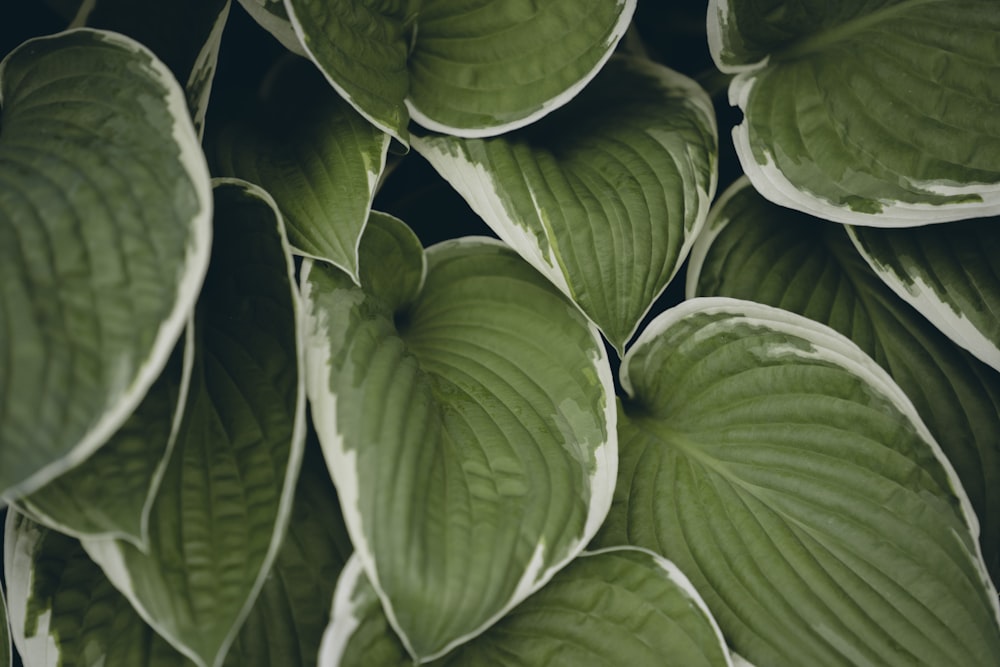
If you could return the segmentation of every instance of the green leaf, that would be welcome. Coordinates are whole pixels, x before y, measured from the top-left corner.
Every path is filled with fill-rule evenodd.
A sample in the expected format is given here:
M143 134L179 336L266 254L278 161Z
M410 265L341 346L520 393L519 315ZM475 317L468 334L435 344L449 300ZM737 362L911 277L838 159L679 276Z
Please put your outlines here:
M93 453L125 422L162 370L194 304L209 259L211 198L208 172L181 91L168 70L145 47L123 36L92 30L78 30L27 42L0 63L0 95L3 101L0 137L0 284L5 285L0 306L0 402L5 409L0 419L0 495L8 499L33 491Z
M256 22L278 40L284 47L297 54L306 57L306 53L293 28L284 4L283 0L239 0L239 3Z
M177 80L184 83L188 106L199 136L202 132L224 27L229 16L230 0L172 0L168 3L157 0L89 0L82 4L72 24L73 28L85 26L117 32L128 36L145 45L170 68Z
M767 202L743 179L724 193L713 209L705 231L692 249L688 279L688 296L725 296L753 300L792 311L833 327L851 339L886 370L903 389L957 471L983 527L980 541L985 559L996 581L1000 572L1000 376L950 341L916 311L898 299L867 265L849 241L844 228Z
M189 667L191 663L154 632L135 612L126 598L119 593L85 552L77 540L34 523L24 515L11 511L7 517L4 541L4 568L10 583L10 613L15 644L25 664L29 667Z
M732 665L723 637L705 605L684 575L672 563L648 551L626 547L619 547L581 555L560 572L545 586L511 611L494 626L433 665L503 665L511 667L598 665L655 665L693 667ZM358 561L354 558L345 569L334 598L333 620L325 635L320 665L398 667L407 664L401 643L393 636L379 602Z
M5 594L2 587L0 587L0 665L7 665L7 667L11 667L13 658L10 631Z
M357 279L357 250L378 181L385 167L390 137L369 124L327 86L309 62L298 60L273 73L273 83L258 106L254 107L255 116L238 120L220 132L215 152L220 173L243 178L261 185L275 198L285 219L291 244L303 255L331 262Z
M635 9L635 0L552 0L543 4L511 0L491 4L478 0L392 0L387 2L340 0L284 0L289 18L309 57L319 66L333 87L375 125L406 145L409 117L431 129L466 136L491 136L530 124L571 99L593 78L610 56L625 31Z
M613 395L609 366L599 334L565 298L512 251L494 240L470 237L437 245L427 251L426 279L421 286L424 260L417 239L397 220L382 215L371 219L361 246L361 271L381 274L381 280L362 279L363 290L334 268L305 261L301 276L306 312L307 383L313 417L341 501L351 539L392 623L415 659L430 660L482 631L546 581L581 550L600 525L609 503L616 461Z
M334 489L324 463L318 442L308 440L288 528L277 558L256 602L226 660L227 667L270 667L274 666L309 667L316 665L321 639L330 619L330 602L339 576L352 551Z
M78 537L111 537L130 541L142 550L147 547L149 509L156 495L176 439L188 388L193 358L193 329L189 326L183 342L179 343L166 367L136 410L102 448L80 465L53 480L37 491L16 501L18 508L38 522L55 530Z
M850 229L849 234L858 250L876 272L894 292L917 309L955 342L995 369L1000 370L1000 234L993 229L997 220L970 220L970 221L904 230Z
M1000 214L1000 79L994 74L1000 65L1000 46L994 38L1000 29L1000 16L994 0L852 0L835 4L791 0L763 6L750 0L711 0L708 17L709 45L719 68L736 74L729 87L730 103L743 109L745 121L734 129L734 140L743 168L758 191L773 202L824 218L847 223L888 227L914 225Z
M716 185L717 134L710 99L693 81L669 69L640 59L618 57L570 104L535 125L505 136L482 140L439 136L413 137L413 146L451 183L492 229L578 304L620 352L640 322L680 266L706 216Z
M756 303L724 298L698 298L684 302L654 320L623 360L621 381L629 395L619 417L620 465L614 505L596 543L606 545L626 543L649 548L676 562L700 592L735 650L757 664L995 665L1000 659L1000 610L973 536L975 518L955 473L906 397L886 373L850 341L825 326L789 312Z
M84 547L147 622L171 644L202 667L218 667L253 604L279 548L288 518L301 457L305 430L303 379L298 351L297 308L292 282L292 268L280 218L272 200L257 187L237 180L221 180L216 187L215 243L212 262L195 316L196 354L187 404L177 443L150 516L148 553L118 540L85 540Z
M636 0L550 0L543 3L507 0L498 3L481 0L421 0L412 50L409 59L410 93L406 104L413 119L427 129L469 137L493 136L529 125L567 102L584 89L605 64L626 31L636 8Z

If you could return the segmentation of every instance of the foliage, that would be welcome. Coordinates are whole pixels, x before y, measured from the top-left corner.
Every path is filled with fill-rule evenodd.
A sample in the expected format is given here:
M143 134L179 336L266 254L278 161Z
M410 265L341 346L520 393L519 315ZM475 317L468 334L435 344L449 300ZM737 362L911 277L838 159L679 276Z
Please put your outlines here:
M646 0L391 0L50 1L3 9L0 105L0 496L6 508L0 600L0 664L183 667L279 665L997 665L1000 660L1000 327L1000 79L1000 15L993 0L712 0L669 7Z

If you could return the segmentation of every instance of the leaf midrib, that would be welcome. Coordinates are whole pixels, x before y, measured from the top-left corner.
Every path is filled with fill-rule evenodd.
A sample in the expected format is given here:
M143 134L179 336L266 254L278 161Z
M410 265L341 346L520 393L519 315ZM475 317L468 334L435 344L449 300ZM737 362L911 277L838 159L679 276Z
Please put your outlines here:
M823 31L809 35L792 43L788 48L771 53L771 62L781 62L799 59L818 52L822 52L834 45L847 40L890 20L898 15L920 5L937 2L941 0L904 0L899 3L853 19Z

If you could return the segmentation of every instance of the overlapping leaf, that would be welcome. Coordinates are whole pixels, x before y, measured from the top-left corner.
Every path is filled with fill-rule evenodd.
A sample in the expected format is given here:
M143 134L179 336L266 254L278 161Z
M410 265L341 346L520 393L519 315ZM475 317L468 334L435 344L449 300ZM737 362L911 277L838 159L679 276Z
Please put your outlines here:
M177 443L150 516L148 553L118 540L85 540L84 547L147 622L179 650L203 667L219 666L260 589L278 550L288 517L304 439L304 389L298 352L297 305L292 286L291 267L280 219L269 197L253 185L233 180L216 185L215 243L211 265L195 316L196 352L189 395Z
M903 230L853 229L848 233L857 248L876 272L898 295L916 308L955 342L995 369L1000 370L1000 232L996 228L998 218Z
M193 357L192 330L189 326L185 337L175 351L160 377L153 385L136 410L102 448L80 465L53 480L37 491L19 500L17 504L20 510L46 526L79 537L112 537L129 541L144 550L146 544L149 512L175 441L186 397Z
M307 62L287 64L272 75L274 82L254 111L255 116L237 121L222 131L217 142L216 159L220 173L246 179L262 186L276 199L286 221L290 242L301 254L330 261L356 278L358 244L368 216L376 185L385 166L390 137L369 124L328 87Z
M528 124L568 101L581 90L607 60L635 12L635 0L551 0L543 4L504 0L489 3L482 0L394 0L387 2L340 0L284 0L292 25L311 59L315 61L335 89L375 125L405 144L408 138L407 127L410 116L426 127L464 136L491 136Z
M652 549L676 562L701 593L734 649L756 664L995 665L1000 657L1000 633L996 595L975 544L976 521L956 475L903 393L877 365L848 340L824 326L792 313L748 301L715 298L688 300L654 320L623 360L622 383L629 395L619 417L621 464L614 504L597 543L627 543Z
M73 27L85 26L113 31L129 36L148 47L169 67L178 81L183 82L190 112L198 133L202 131L218 57L223 29L229 16L230 0L174 0L170 2L155 0L88 0L82 3L72 23Z
M305 51L293 28L284 4L283 0L239 0L240 5L250 14L257 23L271 34L286 48L299 55L306 56Z
M460 193L495 232L580 305L617 348L621 351L649 308L683 262L698 229L705 220L716 183L717 136L711 102L697 84L676 72L641 59L615 58L573 103L533 126L502 137L466 140L444 136L413 137L413 145Z
M673 564L647 551L624 546L582 555L557 574L543 589L528 598L489 630L433 664L448 665L562 666L591 665L654 665L696 667L732 665L722 635L697 592ZM406 665L404 649L392 634L378 600L358 561L352 561L345 569L334 600L333 621L325 634L320 667L385 667Z
M0 496L28 493L84 459L121 426L162 370L192 308L208 262L211 200L208 174L182 93L169 71L143 46L118 34L79 30L30 41L10 54L0 65L3 107L0 140L0 285L0 404Z
M767 199L826 219L873 226L907 226L998 214L1000 205L1000 79L994 74L1000 65L1000 46L994 37L1000 29L1000 15L993 0L857 0L835 3L816 3L797 0L769 3L767 9L752 0L711 0L708 17L710 46L718 67L737 74L730 86L730 102L743 110L746 119L733 132L741 164L755 186Z
M762 302L795 312L838 329L887 370L915 405L921 417L954 466L982 523L980 542L993 578L1000 577L1000 452L1000 376L953 344L922 316L895 297L852 247L844 228L767 202L742 180L725 193L714 208L705 231L692 250L688 280L688 296L727 296ZM923 229L899 230L892 233L923 233Z
M599 526L609 504L616 459L611 377L601 338L579 311L511 250L492 240L469 238L435 246L424 255L415 236L399 220L374 215L361 245L362 290L340 271L317 263L304 263L302 283L306 309L307 381L313 416L355 548L394 626L415 658L426 661L481 632L546 581L581 550Z

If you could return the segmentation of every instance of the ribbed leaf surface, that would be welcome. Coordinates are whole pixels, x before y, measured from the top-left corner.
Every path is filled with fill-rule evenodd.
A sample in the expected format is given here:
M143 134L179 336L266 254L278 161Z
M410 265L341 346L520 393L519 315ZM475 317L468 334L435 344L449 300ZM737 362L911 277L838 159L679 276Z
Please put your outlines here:
M551 0L543 4L508 0L489 2L482 0L362 0L284 0L291 22L310 58L320 67L333 87L375 125L405 144L408 140L407 124L411 116L427 128L465 136L489 136L527 125L565 103L580 91L607 60L625 31L635 9L635 0Z
M462 139L444 136L413 137L413 145L458 191L495 232L579 304L620 351L650 307L682 263L706 215L716 184L717 135L710 100L696 83L673 71L640 59L615 58L574 102L529 128L491 139Z
M277 211L262 191L241 181L223 181L216 186L216 237L210 269L195 318L196 353L189 396L176 447L150 515L148 553L120 541L85 540L84 547L147 622L179 650L203 667L218 667L252 605L276 555L287 522L304 439L304 390L298 353L297 310L291 280L291 263Z
M474 667L488 665L509 667L655 665L686 667L728 666L732 664L722 635L698 594L673 564L647 551L625 546L582 555L558 573L546 586L523 602L485 633L456 649L433 665ZM394 667L406 664L404 650L391 631L374 592L359 563L345 567L334 601L333 620L326 633L320 667ZM340 654L332 648L340 645Z
M149 512L175 441L190 379L193 349L190 330L178 346L164 370L135 411L101 449L84 462L18 502L19 509L46 526L79 537L111 537L128 540L141 548L145 548Z
M767 202L744 179L726 192L715 206L705 231L692 250L688 281L688 296L726 296L762 302L798 313L828 325L847 336L890 373L912 402L955 468L979 518L982 532L979 540L993 579L1000 577L1000 447L1000 376L951 342L917 312L898 299L872 271L851 244L843 228ZM923 228L893 231L898 234L923 233Z
M423 261L418 241L399 221L380 216L371 220L360 250L363 276L367 260L382 280L362 279L363 291L341 272L319 264L304 264L302 281L306 310L308 388L314 421L341 500L351 538L393 624L415 657L428 660L482 631L546 581L584 546L599 526L608 506L616 463L611 376L601 339L576 308L512 251L492 240L471 238L438 245L428 251L426 280L421 288Z
M975 520L956 475L902 392L872 360L835 331L794 314L752 302L717 298L688 300L654 320L623 360L622 383L629 393L619 420L621 463L614 505L597 543L627 543L652 549L676 562L701 593L734 649L757 665L995 665L1000 657L997 599L972 535Z
M711 0L709 11L709 33L713 56L721 69L738 73L730 87L730 102L744 110L746 120L733 131L740 162L756 188L769 200L827 219L873 226L904 226L1000 214L1000 79L995 75L1000 63L1000 13L994 0L855 0L819 3L802 0L763 3L753 0Z
M32 492L97 449L122 425L162 370L192 308L208 262L211 206L208 174L182 93L169 71L146 48L123 36L83 29L31 41L11 53L0 65L0 95L3 101L0 140L0 366L0 497Z
M299 253L331 262L357 278L357 248L370 209L375 187L385 166L389 137L369 124L348 104L330 89L309 63L297 61L274 73L274 82L251 116L235 122L221 131L215 152L218 171L223 174L243 178L264 187L278 203L286 222L290 242Z
M913 306L958 344L995 369L1000 370L1000 232L995 228L1000 220L994 218L904 230L855 229L849 232L855 245L878 275L902 298Z
M178 653L137 615L125 597L120 594L86 553L77 540L34 523L25 516L13 511L7 517L4 544L5 571L10 582L10 611L15 644L26 667L189 667L193 664Z

